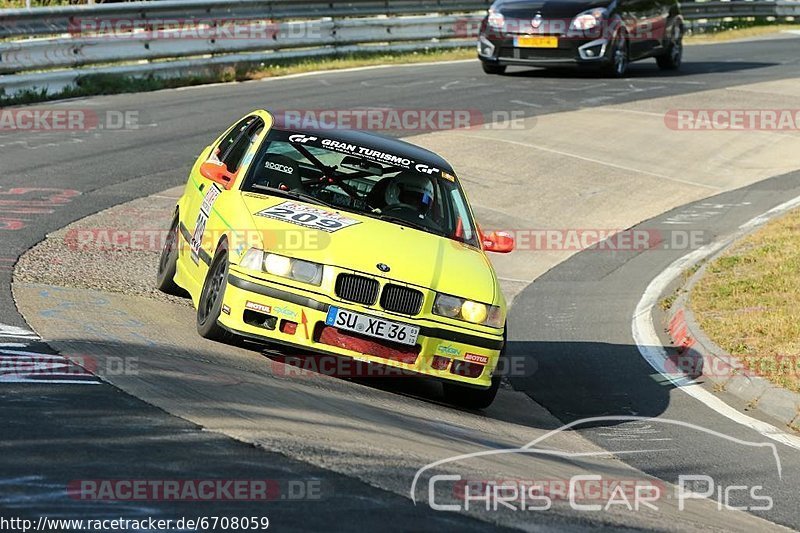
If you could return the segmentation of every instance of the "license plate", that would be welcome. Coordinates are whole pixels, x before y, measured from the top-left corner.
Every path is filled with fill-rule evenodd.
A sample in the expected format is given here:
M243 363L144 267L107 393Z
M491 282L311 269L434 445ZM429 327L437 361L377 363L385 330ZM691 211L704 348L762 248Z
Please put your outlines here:
M558 48L558 37L546 36L520 36L515 38L515 47L522 48Z
M326 317L326 325L341 329L406 345L415 345L420 327L404 324L362 314L331 306Z

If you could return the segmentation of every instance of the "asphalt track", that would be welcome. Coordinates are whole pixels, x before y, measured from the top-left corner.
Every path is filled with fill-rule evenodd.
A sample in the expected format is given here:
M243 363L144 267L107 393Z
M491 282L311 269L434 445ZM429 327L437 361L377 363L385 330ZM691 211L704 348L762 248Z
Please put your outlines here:
M505 78L485 78L474 63L367 70L281 80L63 102L59 106L138 111L144 127L138 130L97 133L4 133L0 138L3 156L2 192L18 187L77 190L39 213L3 213L25 226L2 234L4 264L9 264L51 232L94 212L183 183L191 158L223 126L255 107L318 109L369 106L438 109L458 107L480 110L488 118L498 111L521 111L530 116L693 93L798 76L797 41L784 39L693 48L682 76L664 76L650 63L633 66L630 80L606 80L572 74L521 71ZM269 506L268 515L277 523L348 529L356 515L361 527L386 527L386 509L390 507L396 529L480 528L483 524L463 516L435 512L366 483L280 455L274 457L224 437L212 435L106 385L75 386L2 384L5 434L2 464L6 484L15 486L0 499L5 514L40 514L44 508L65 516L107 512L109 508L90 508L55 495L70 479L120 477L160 478L246 475L276 479L317 477L335 487L335 494L311 514L305 502ZM764 440L732 424L677 391L657 383L630 340L630 316L648 281L681 252L671 251L625 254L581 253L547 273L518 296L510 322L516 353L535 356L539 371L512 383L564 422L588 416L626 414L688 421L748 440ZM800 521L794 500L800 479L796 451L782 447L783 480L776 483L770 461L717 438L656 424L608 424L579 432L607 450L620 442L640 446L665 439L680 448L627 460L635 467L671 482L681 473L709 474L724 485L765 485L776 500L776 509L765 514L769 520L796 528ZM789 175L726 194L714 203L739 205L692 227L706 232L708 238L728 232L740 223L797 194L795 176ZM2 286L0 324L26 327L11 303L10 268L0 268ZM547 525L603 524L582 516L541 519ZM159 504L154 512L173 514L191 510L191 506ZM35 339L8 337L2 341L25 343L31 351L46 351ZM235 504L204 508L204 513L237 511ZM657 228L674 213L647 222L647 228Z

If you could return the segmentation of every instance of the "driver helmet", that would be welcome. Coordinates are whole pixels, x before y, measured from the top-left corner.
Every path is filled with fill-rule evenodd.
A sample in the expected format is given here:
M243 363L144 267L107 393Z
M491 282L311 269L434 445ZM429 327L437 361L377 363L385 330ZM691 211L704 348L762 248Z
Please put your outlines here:
M422 215L426 214L433 204L434 194L433 184L429 178L414 173L404 172L391 181L386 191L386 202L387 206L406 205L416 210Z

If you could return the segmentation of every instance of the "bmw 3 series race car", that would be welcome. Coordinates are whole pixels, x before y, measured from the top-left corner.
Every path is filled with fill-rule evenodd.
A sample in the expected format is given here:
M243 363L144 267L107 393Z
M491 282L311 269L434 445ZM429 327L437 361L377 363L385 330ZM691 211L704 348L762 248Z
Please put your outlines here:
M357 131L298 131L276 127L270 114L258 109L238 122L204 150L193 166L184 192L179 201L158 268L158 288L171 294L188 291L197 310L197 330L205 338L226 341L241 337L288 346L311 353L331 354L388 366L443 380L447 401L471 408L487 407L494 400L500 379L495 371L504 348L506 304L486 251L510 252L514 241L504 232L481 234L452 166L436 154L401 141Z

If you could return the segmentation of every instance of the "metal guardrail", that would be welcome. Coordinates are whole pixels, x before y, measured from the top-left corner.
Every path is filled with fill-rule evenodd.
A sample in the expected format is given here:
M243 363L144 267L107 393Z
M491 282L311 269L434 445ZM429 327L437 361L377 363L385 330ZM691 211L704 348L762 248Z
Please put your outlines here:
M121 37L96 36L8 42L0 45L0 73L12 73L35 69L59 67L75 67L93 64L223 54L331 46L337 47L361 43L399 42L443 40L468 37L468 25L478 26L481 15L462 16L423 16L392 18L354 18L288 22L269 27L262 25L238 25L235 29L241 37L225 38L225 30L206 28L201 31L213 38L200 38L190 31L187 39L181 36L188 33L183 30L159 30L157 40L148 30Z
M781 18L793 16L800 16L800 1L738 1L691 2L682 3L681 8L683 15L687 20L731 18L747 18L751 17L760 18L772 17Z
M137 19L141 20L176 19L201 21L214 18L287 20L292 19L314 19L326 17L359 17L385 15L417 15L433 13L461 13L485 10L492 4L491 0L359 0L337 1L271 0L163 0L156 2L133 2L129 3L50 7L31 10L22 9L0 10L0 38L23 35L41 35L67 32L72 24L80 18L89 18L100 21L112 21L116 19Z
M371 50L384 51L402 51L472 45L477 35L477 28L491 0L356 0L340 1L262 0L164 0L158 1L0 10L0 65L0 89L8 96L22 91L44 89L54 92L75 84L80 77L91 74L115 74L131 76L176 76L199 75L220 67L301 57L314 57ZM682 4L686 20L800 16L800 1L749 1L735 0ZM136 30L118 33L121 21ZM225 24L231 24L238 36L230 39L230 29ZM187 28L196 30L196 34L186 37Z

